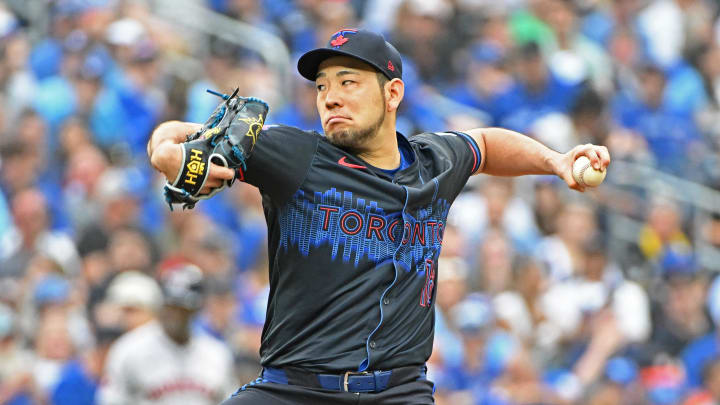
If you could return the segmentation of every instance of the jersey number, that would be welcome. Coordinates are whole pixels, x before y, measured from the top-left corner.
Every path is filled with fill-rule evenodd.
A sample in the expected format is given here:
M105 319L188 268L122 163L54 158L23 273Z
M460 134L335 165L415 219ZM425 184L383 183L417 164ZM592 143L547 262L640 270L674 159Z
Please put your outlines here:
M421 292L420 302L420 306L425 307L429 307L431 303L431 299L435 281L435 269L434 264L432 259L426 259L425 264L426 269L425 273L426 277L424 286Z

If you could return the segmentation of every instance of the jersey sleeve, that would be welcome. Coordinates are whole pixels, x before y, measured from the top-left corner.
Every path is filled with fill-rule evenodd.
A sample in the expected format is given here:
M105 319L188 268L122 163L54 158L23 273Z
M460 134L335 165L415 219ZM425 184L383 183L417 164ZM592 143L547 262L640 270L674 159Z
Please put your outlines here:
M480 149L475 140L469 135L463 132L455 131L449 131L443 134L450 134L449 136L445 136L444 139L449 145L456 157L455 165L456 164L460 170L464 170L470 176L476 173L481 166L483 156L481 154Z
M464 132L449 131L438 133L424 133L413 137L430 146L446 159L450 160L452 167L452 171L453 175L444 181L453 183L449 185L459 193L464 186L470 176L478 171L481 166L483 157L477 144L473 138Z
M281 125L272 125L265 128L258 137L252 153L247 162L246 170L240 170L240 179L259 188L262 193L267 195L276 202L280 203L290 198L301 185L313 160L320 136L315 133L301 130L293 127Z

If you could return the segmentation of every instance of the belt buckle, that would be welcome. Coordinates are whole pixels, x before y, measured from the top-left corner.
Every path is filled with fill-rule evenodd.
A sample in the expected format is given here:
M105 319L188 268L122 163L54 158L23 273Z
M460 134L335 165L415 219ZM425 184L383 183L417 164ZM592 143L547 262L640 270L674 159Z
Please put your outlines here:
M367 375L371 374L365 371L363 372L358 372L346 371L343 376L343 384L344 392L350 392L348 388L348 384L349 376L352 375Z

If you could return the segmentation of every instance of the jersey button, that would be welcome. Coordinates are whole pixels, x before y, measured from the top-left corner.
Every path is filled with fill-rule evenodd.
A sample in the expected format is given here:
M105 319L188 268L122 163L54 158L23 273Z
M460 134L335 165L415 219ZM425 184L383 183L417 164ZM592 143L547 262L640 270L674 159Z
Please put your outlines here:
M386 298L383 299L383 304L385 305L389 305L390 303L390 299L386 297Z
M376 346L376 342L374 341L370 341L371 342L369 344L370 348L374 349Z

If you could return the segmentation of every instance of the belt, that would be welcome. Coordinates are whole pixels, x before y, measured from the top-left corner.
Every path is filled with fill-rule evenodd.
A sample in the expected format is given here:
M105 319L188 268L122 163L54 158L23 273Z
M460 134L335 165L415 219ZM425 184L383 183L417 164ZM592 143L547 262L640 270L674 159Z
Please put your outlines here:
M426 379L426 366L410 366L384 371L353 372L349 371L342 374L318 374L296 368L276 368L264 367L262 373L262 378L268 382L317 388L345 392L363 393L380 392L388 388L408 382Z

